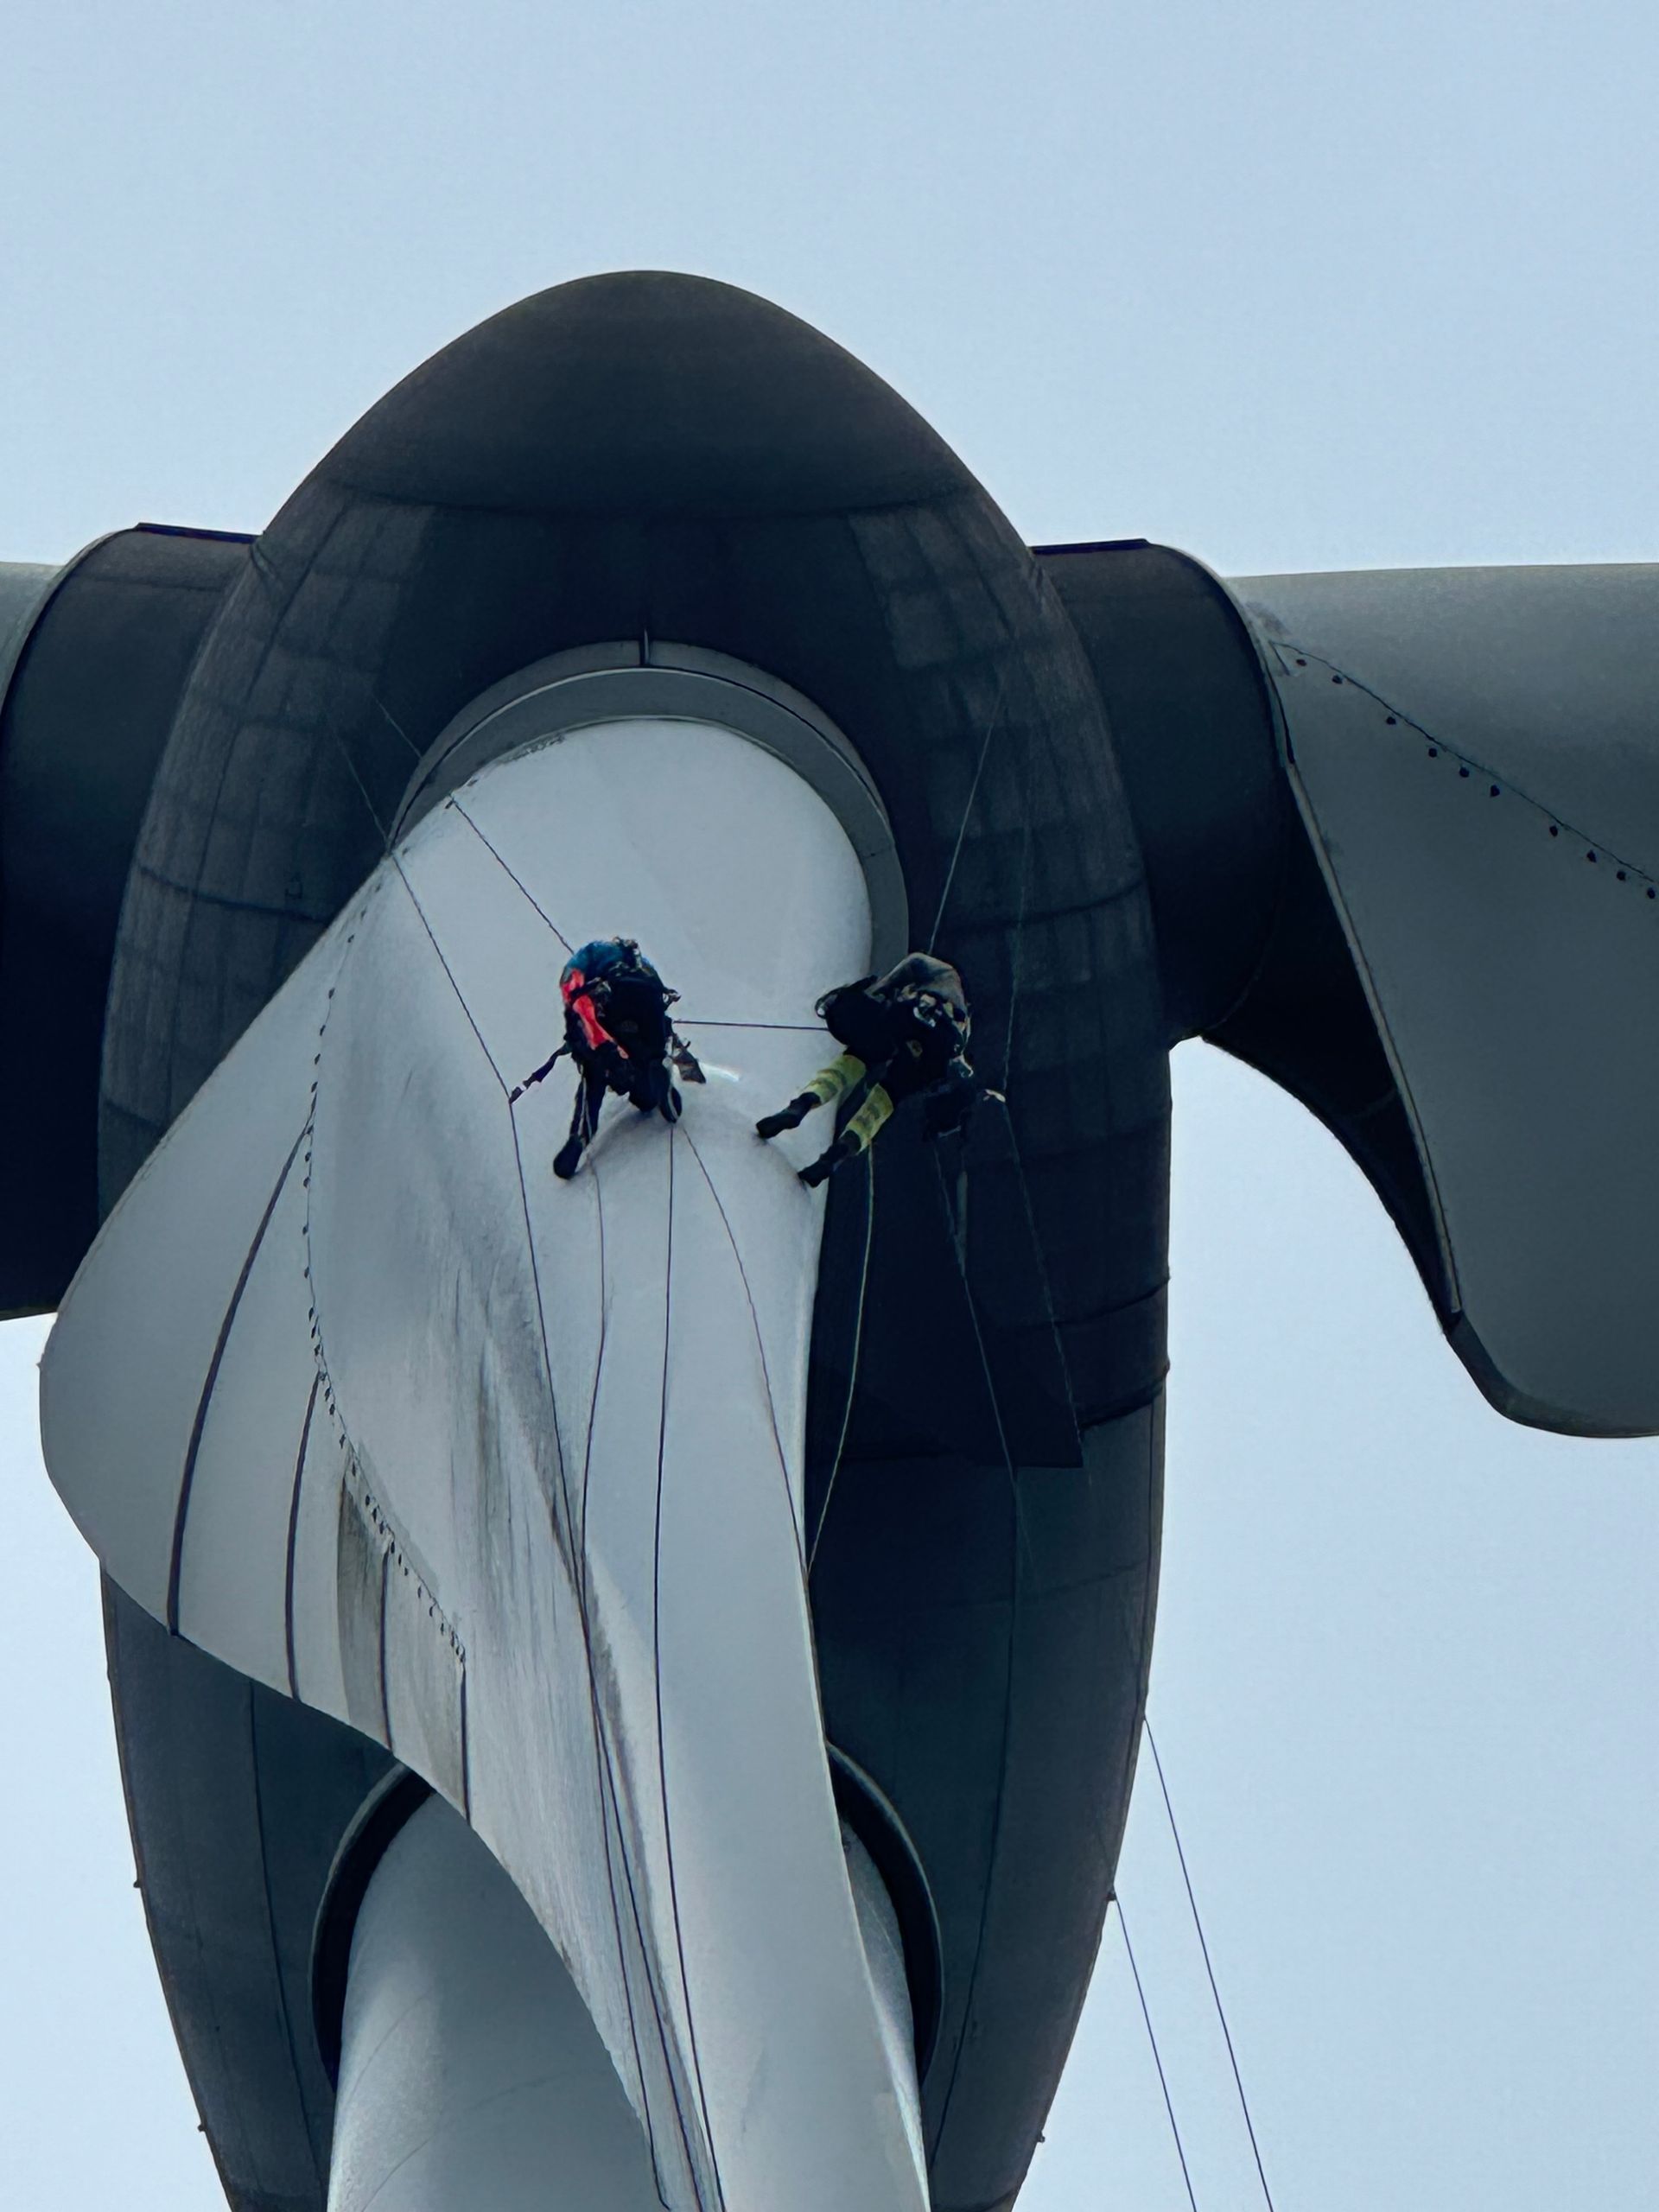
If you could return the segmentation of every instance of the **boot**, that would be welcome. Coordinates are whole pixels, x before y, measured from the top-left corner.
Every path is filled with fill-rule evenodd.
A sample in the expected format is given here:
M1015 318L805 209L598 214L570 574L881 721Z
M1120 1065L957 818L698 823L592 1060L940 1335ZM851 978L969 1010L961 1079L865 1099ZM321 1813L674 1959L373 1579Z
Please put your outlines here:
M798 1172L798 1179L810 1187L817 1187L825 1182L839 1166L855 1155L860 1147L843 1133L822 1155Z
M758 1121L755 1124L757 1134L763 1141L769 1141L779 1135L798 1128L806 1117L821 1102L814 1093L804 1093L797 1096L783 1109Z
M561 1180L569 1180L575 1173L585 1147L582 1137L572 1135L556 1154L552 1164L554 1175Z

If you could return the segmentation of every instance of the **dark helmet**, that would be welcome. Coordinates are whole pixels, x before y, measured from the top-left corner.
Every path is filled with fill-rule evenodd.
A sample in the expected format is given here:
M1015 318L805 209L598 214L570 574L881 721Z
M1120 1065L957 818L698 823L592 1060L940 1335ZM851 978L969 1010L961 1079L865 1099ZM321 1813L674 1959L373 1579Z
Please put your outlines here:
M902 960L873 987L873 995L892 1003L920 1007L930 1000L965 1037L969 1030L969 1018L964 987L959 972L950 963L927 953L912 952Z

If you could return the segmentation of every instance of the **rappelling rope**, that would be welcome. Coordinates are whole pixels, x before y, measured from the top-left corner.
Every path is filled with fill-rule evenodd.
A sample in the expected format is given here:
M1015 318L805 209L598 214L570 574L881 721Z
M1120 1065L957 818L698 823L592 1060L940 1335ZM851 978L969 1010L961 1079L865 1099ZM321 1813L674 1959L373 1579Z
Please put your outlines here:
M388 856L392 849L390 830L381 818L342 734L335 729L330 734L348 771L380 839L382 857Z
M1204 1929L1166 1777L1149 1720L1141 1719L1182 1875L1186 1895L1217 2013L1226 2047L1264 2201L1269 2212L1274 2211L1255 2131ZM804 1564L806 1576L810 1579L829 1517L850 1426L873 1241L874 1185L872 1175L867 1179L867 1213L847 1396L823 1500ZM1034 1560L1024 1516L1011 1449L1002 1420L999 1398L964 1260L953 1232L950 1236L1000 1444L1002 1460L1008 1483L1020 1547L1034 1570ZM1121 1900L1116 1898L1119 1923L1183 2176L1190 2208L1197 2212L1197 2201L1166 2075ZM942 889L928 948L931 950L941 927L994 736L1000 724L1006 688L1006 671L980 749L973 777ZM1011 1061L1033 863L1033 825L1027 819L1021 870L1020 899L1014 931L1010 965L1010 988L1002 1080L1006 1085ZM1013 1160L1040 1277L1048 1322L1065 1371L1065 1354L1045 1256L1010 1111L1005 1113ZM571 944L467 810L452 794L448 803L467 826L568 955ZM715 2160L715 2183L717 2192L722 2189L709 2112L702 2082L695 2027L690 2017L690 1993L685 1980L684 1955L677 1899L671 1897L683 1993L688 2008L688 2029L691 2044L691 2059L710 2157ZM629 2013L630 2030L633 2043L636 2067L640 2069L643 2089L643 2068L641 2067L632 1999L632 1977L628 1972L620 1922L620 1902L616 1892L614 1872L609 1866L609 1821L601 1808L601 1822L605 1829L605 1847L613 1922ZM399 873L493 1072L505 1092L507 1088L401 865ZM587 1467L584 1465L580 1560L578 1567L578 1610L581 1616L581 1627L589 1656L590 1695L598 1690L592 1662L591 1627L587 1617ZM334 741L382 842L383 853L391 854L392 842L343 737L336 733ZM632 1899L632 1875L625 1839L618 1840L623 1843L623 1865L636 1922L636 1935L640 1938L648 1993L661 2037L664 2029L636 1899ZM611 1770L608 1731L599 1710L595 1694L593 1714L597 1749L612 1807L620 1817L617 1802L616 1777ZM704 1021L696 1025L688 1017L687 1027L806 1030L810 1025ZM670 1834L665 1772L660 1772L665 1840L670 1859L670 1885L671 1894L675 1886L671 1837ZM567 1516L569 1516L571 1503L564 1466L563 1439L559 1435L556 1408L554 1409L556 1442L561 1466L561 1485L564 1491ZM679 2092L674 2081L674 2067L666 2048L663 2051L671 2093L677 2107ZM661 1516L661 1430L658 1453L658 1560L660 1560ZM948 1193L945 1192L942 1166L939 1166L939 1189L948 1229L952 1225ZM524 1198L528 1229L528 1191L524 1190L522 1158L518 1161L521 1195ZM658 1654L659 1764L662 1754L660 1689L660 1653ZM588 1456L592 1455L592 1408L588 1437ZM653 1596L653 1616L659 1621L659 1596ZM683 2113L678 2114L683 2141L686 2139ZM671 1315L671 1264L667 1294ZM392 726L407 744L411 743L395 721ZM551 1389L550 1353L543 1355L548 1358L548 1381ZM654 1589L659 1592L659 1571L653 1574ZM516 1117L510 1116L514 1123L514 1148L518 1154ZM598 1362L594 1376L594 1395L599 1385ZM699 1158L697 1163L709 1180L707 1168ZM758 1316L755 1317L757 1343L760 1341ZM540 1286L536 1284L537 1304L540 1305ZM654 2142L652 2145L653 2164L657 2163ZM664 1414L667 1377L664 1364ZM776 1435L776 1414L772 1412L774 1435ZM764 1369L764 1346L760 1349ZM389 722L393 719L381 708ZM545 1338L545 1318L541 1325ZM668 1355L665 1337L664 1360ZM716 1205L719 1205L718 1192L715 1192ZM649 2099L641 2099L649 2107Z
M853 1336L842 1418L827 1484L806 1559L806 1572L809 1582L825 1529L851 1424L862 1334L873 1237L874 1160L872 1150L867 1147L862 1156L865 1166L866 1209Z
M928 941L928 952L933 952L943 921L992 740L999 725L1007 688L1008 668L1005 661L995 702L983 737Z
M690 1986L685 1943L682 1924L669 1795L662 1662L662 1573L663 1523L673 1320L674 1240L677 1129L669 1130L666 1209L667 1240L664 1267L663 1357L656 1457L652 1553L652 1639L659 1796L671 1910L691 2067L718 2204L724 2207L725 2194L703 2075Z
M1171 1834L1175 1845L1194 1928L1197 1932L1217 2018L1220 2023L1263 2197L1270 2212L1274 2212L1274 2204L1230 2031L1221 1998L1160 1758L1148 1718L1143 1713L1142 1727L1151 1751Z
M569 940L458 798L452 795L447 803L467 826L568 954L573 950ZM804 1556L804 1573L810 1577L825 1524L850 1421L854 1386L849 1375L848 1395L832 1468L812 1541ZM798 1033L818 1033L818 1025L721 1020L714 1017L683 1017L684 1027L728 1028ZM861 1272L851 1375L855 1375L859 1344L861 1340L870 1250L870 1224L867 1221ZM692 1151L725 1221L724 1207L695 1145ZM781 1458L782 1448L768 1374L766 1378L768 1406ZM748 1294L764 1374L766 1366L752 1293ZM743 1264L728 1222L727 1230L741 1274ZM374 810L359 778L357 782L372 814ZM802 1543L802 1532L797 1528L798 1549ZM746 1293L748 1289L746 1272L744 1279ZM873 1211L873 1186L870 1205Z
M569 955L575 950L569 942L457 798L452 795L447 803L473 830L499 866L518 890Z
M1115 1897L1118 1912L1118 1923L1140 2003L1140 2006L1158 2075L1172 2134L1179 2158L1191 2212L1197 2212L1197 2202L1187 2159L1176 2117L1167 2079L1121 1900Z
M788 1460L778 1414L759 1312L745 1262L723 1200L689 1128L676 1124L685 1141L717 1211L747 1303L766 1403L768 1418L797 1555L804 1576L807 1571L804 1534L789 1474Z
M779 1023L747 1020L727 1020L714 1017L690 1016L682 1014L677 1019L677 1025L688 1027L707 1027L823 1035L822 1023Z
M373 703L385 721L408 748L417 764L424 757L420 748L409 735L401 724L377 695L373 699Z
M472 830L498 865L569 955L575 950L570 942L457 798L452 796L447 803ZM695 1017L683 1014L677 1017L676 1027L702 1027L818 1033L820 1025L725 1020L712 1017Z
M1273 2200L1230 2027L1220 1993L1164 1770L1150 1723L1143 1711L1142 1725L1153 1760L1173 1840L1175 1845L1193 1925L1198 1939L1217 2018L1221 2027L1262 2195L1269 2212L1274 2212ZM1068 1402L1076 1404L1046 1261L1011 1109L1005 1098L1002 1104L1011 1155L1041 1284L1046 1319L1066 1384ZM1027 813L1022 856L1020 894L1011 950L1008 1006L1001 1084L1006 1091L1010 1076L1017 1007L1020 991L1024 948L1033 868L1033 826ZM1119 1899L1119 1920L1180 2163L1190 2202L1197 2211L1192 2181L1143 1987ZM1001 693L987 729L944 881L930 946L937 940L988 753L990 741L1001 715ZM965 1263L958 1248L957 1258L971 1312L973 1306ZM1018 1508L1017 1482L1005 1440L1004 1455ZM982 1339L978 1342L982 1363L990 1384L989 1365ZM1025 1534L1022 1516L1020 1523L1021 1536ZM976 1336L980 1335L975 1313ZM944 1196L942 1169L941 1194Z
M583 1451L576 1599L587 1666L596 1777L600 1794L599 1819L617 1950L642 2112L658 2199L664 2203L662 2167L645 2075L610 1835L613 1811L641 1961L665 2069L673 2085L662 2015L652 1981L613 1785L594 1663L588 1610L589 1561L586 1534L594 1428L608 1329L609 1304L602 1192L596 1176L594 1184L597 1221L600 1289L600 1322ZM515 1114L512 1122L522 1193L526 1195ZM690 2152L681 2114L682 2139Z
M700 2202L702 2197L686 2117L681 2104L680 2091L651 1957L633 1885L632 1867L622 1823L620 1800L609 1740L610 1732L597 1694L597 1675L588 1605L588 1569L586 1529L588 1469L584 1466L582 1526L579 1538L573 1509L566 1454L553 1381L550 1350L533 1236L531 1230L528 1191L511 1089L496 1062L404 868L392 846L391 834L382 819L344 737L337 731L331 734L380 841L383 858L391 859L495 1081L506 1102L530 1252L533 1287L542 1340L543 1362L550 1395L565 1521L571 1535L573 1552L572 1564L581 1630L587 1656L596 1755L600 1764L602 1797L608 1796L610 1815L614 1816L625 1876L649 1995L662 2048L664 2069L683 2143ZM696 2030L692 2019L683 1935L681 1931L666 1790L666 1773L659 1770L665 1846L668 1852L671 1897L695 2088L702 2110L703 2134L709 2158L717 2207L724 2204L724 2189L702 2075ZM645 2082L633 2010L632 1985L621 1922L621 1911L609 1847L609 1820L602 1802L600 1815L604 1833L607 1881L636 2063L639 2070L653 2167L657 2169L658 2196L663 2197L661 2176ZM567 953L571 953L571 944L459 800L452 794L446 803L463 820ZM658 1643L660 1638L660 1567L662 1463L664 1431L659 1424L656 1565L653 1571L653 1615ZM659 1770L663 1751L660 1671L657 1681ZM665 1420L667 1379L667 1334L664 1331L664 1414ZM671 1326L671 1257L665 1294ZM673 1147L671 1135L670 1158L671 1235ZM709 1025L791 1028L807 1025ZM591 1408L588 1448L591 1452ZM599 1388L596 1367L594 1392ZM798 1551L802 1535L797 1528ZM760 1351L764 1368L765 1357L763 1346Z
M943 1166L935 1150L935 1168L949 1241L956 1261L1013 1503L1017 1533L1029 1565L1035 1572L1036 1561L1026 1525L1016 1466L1002 1414L995 1377L965 1262L957 1242Z
M395 854L391 857L435 955L506 1103L516 1162L550 1402L565 1519L572 1546L572 1576L576 1595L579 1622L588 1666L596 1743L616 1820L631 1907L663 2051L664 2069L685 2154L695 2175L696 2164L669 2043L633 1883L632 1870L620 1816L620 1801L609 1741L609 1732L597 1699L597 1672L588 1604L585 1523L585 1499L580 1558L575 1554L576 1532L564 1445L553 1376L550 1348L534 1239L531 1226L528 1189L510 1088L497 1065L456 977L404 869ZM613 1872L611 1866L607 1833L607 1870L613 1927L632 2023L632 1992ZM641 2070L642 2103L649 2107ZM652 2154L656 2162L655 2140L652 2136ZM718 2192L720 2184L717 2164L715 2180ZM713 2143L709 2138L709 2154L714 2158Z
M665 1770L663 1764L661 1682L659 1671L657 1679L659 1775L665 1848L668 1855L671 1900L693 2077L702 2118L704 2137L712 2166L717 2202L724 2204L724 2190L702 2077L696 2034L692 2016L678 1904ZM612 1766L608 1727L595 1706L595 1716L604 1749L604 1760L613 1806L617 1809L624 1866L645 1967L647 1984L660 2037L664 2038L664 2060L683 2139L690 2158L690 2145L672 2058L666 2046L665 2025L639 1915L637 1898L633 1896L632 1872L625 1837L621 1837L615 1773ZM457 798L451 796L448 804L460 816L569 956L573 950L570 942ZM579 1600L582 1628L588 1660L590 1681L596 1690L597 1681L588 1610L586 1520L588 1471L585 1466L582 1526L581 1540L582 1572ZM653 1573L653 1621L659 1622L661 1509L664 1429L659 1422L657 1525ZM671 1132L670 1159L670 1256L666 1288L664 1383L664 1409L665 1414L667 1382L668 1331L671 1325L673 1172L674 1148ZM540 1320L550 1392L553 1384L544 1313ZM518 1163L519 1179L525 1205L526 1231L529 1235L528 1199L521 1157ZM535 1269L534 1237L531 1237L532 1268L537 1275L536 1289L538 1312L542 1303L538 1269ZM611 1885L613 1914L618 1910L613 1879ZM519 1152L514 1116L515 1155ZM622 1967L626 1986L628 1979L625 1960ZM571 1504L566 1491L567 1518ZM587 1446L591 1453L591 1424Z
M935 1150L935 1166L946 1233L957 1268L1001 1451L1011 1503L1017 1542L1013 1564L1013 1607L1017 1616L1020 1586L1020 1557L1022 1551L1034 1579L1038 1567L1027 1526L1015 1465L964 1257L957 1236L943 1166ZM970 2018L983 1953L985 1931L991 1903L991 1885L987 1882L964 1999L964 2016ZM1015 1644L1012 1630L1006 1642L1003 1718L1005 1758ZM989 1847L989 1862L994 1867L1000 1847L1007 1794L1004 1790L996 1798ZM959 2046L940 2109L940 2127L944 2126L960 2075L963 2046Z

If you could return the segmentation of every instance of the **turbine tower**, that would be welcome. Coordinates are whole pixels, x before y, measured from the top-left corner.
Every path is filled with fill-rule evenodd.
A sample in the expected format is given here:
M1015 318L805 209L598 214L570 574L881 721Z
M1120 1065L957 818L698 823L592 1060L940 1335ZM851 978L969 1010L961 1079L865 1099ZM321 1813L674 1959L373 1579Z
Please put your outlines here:
M1300 1096L1370 1176L1475 1383L1511 1418L1589 1435L1655 1433L1659 1190L1642 1130L1659 1069L1646 1006L1659 960L1659 751L1651 736L1653 571L1539 569L1232 579L1142 540L1030 550L938 436L867 369L779 309L715 283L652 273L589 279L524 301L454 343L370 410L255 539L141 525L56 570L0 570L1 994L29 1071L5 1096L3 1308L60 1312L41 1375L48 1468L104 1568L111 1679L137 1860L163 1987L227 2197L238 2212L515 2212L570 2205L615 2212L1000 2212L1014 2202L1058 2079L1109 1902L1146 1696L1160 1526L1171 1046L1203 1035ZM753 1125L818 1065L817 998L913 948L937 950L968 978L980 1068L1003 1098L935 1146L902 1118L827 1194L800 1185L807 1136L758 1143ZM708 1073L675 1128L620 1113L569 1183L550 1174L566 1101L519 1080L548 1051L572 949L609 931L636 938L681 995L675 1017Z

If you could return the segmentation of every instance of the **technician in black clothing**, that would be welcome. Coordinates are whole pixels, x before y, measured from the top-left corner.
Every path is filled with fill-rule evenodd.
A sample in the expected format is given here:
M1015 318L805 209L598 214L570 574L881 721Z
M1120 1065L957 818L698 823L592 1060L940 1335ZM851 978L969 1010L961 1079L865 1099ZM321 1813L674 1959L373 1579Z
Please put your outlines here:
M833 1143L799 1174L809 1186L823 1183L841 1164L865 1151L898 1105L918 1095L924 1099L924 1137L930 1139L961 1128L981 1097L999 1096L977 1081L965 1052L971 1024L961 976L952 965L931 955L912 952L884 977L869 976L828 993L816 1009L843 1050L785 1107L756 1122L763 1141L798 1127L810 1112L849 1093L856 1094L855 1110Z
M703 1080L702 1069L673 1031L668 1012L677 998L633 939L589 940L574 952L563 970L560 982L565 1041L510 1095L510 1104L545 1077L567 1053L575 1061L579 1079L569 1137L553 1160L553 1173L562 1180L572 1178L594 1132L607 1092L626 1096L641 1114L657 1110L671 1126L679 1119L683 1101L672 1077L675 1070L697 1084Z

